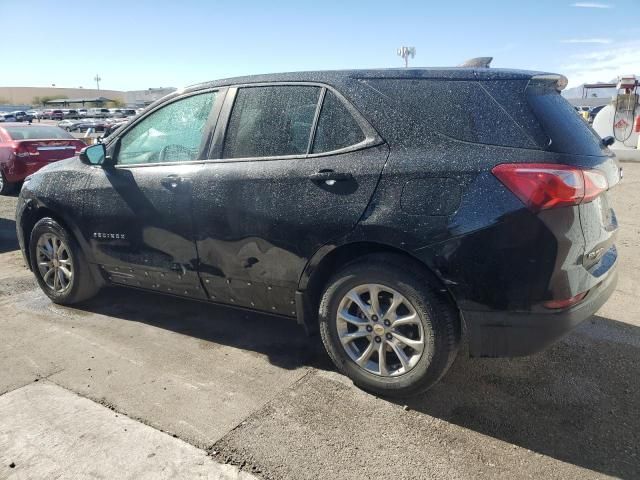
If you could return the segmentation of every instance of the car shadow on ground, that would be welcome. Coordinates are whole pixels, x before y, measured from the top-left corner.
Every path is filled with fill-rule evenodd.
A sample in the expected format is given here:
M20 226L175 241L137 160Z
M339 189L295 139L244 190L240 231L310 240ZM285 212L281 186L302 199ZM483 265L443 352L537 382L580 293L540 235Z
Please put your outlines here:
M16 230L15 221L11 219L1 218L0 216L0 253L4 253L10 251L17 250L19 247L16 235Z
M98 296L88 302L73 307L87 311L108 316L147 324L206 341L255 352L265 356L271 364L284 369L294 369L306 366L322 369L331 369L332 365L324 352L318 336L308 337L301 326L293 319L264 314L202 302L124 288L113 287L104 289Z
M517 359L470 359L461 355L441 382L424 395L401 403L415 410L504 441L578 466L620 478L637 478L640 473L640 392L638 368L640 364L640 328L613 320L596 316L582 324L577 330L548 350L530 357Z

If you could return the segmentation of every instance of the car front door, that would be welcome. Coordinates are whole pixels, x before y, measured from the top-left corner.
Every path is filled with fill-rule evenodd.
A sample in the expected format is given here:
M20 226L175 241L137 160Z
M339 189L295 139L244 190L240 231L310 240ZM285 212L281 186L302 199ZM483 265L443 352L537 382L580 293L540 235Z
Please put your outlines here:
M197 274L197 256L191 212L191 197L193 181L202 166L197 162L207 148L213 123L216 101L220 96L219 92L212 91L179 98L159 107L122 132L117 139L109 144L109 151L114 156L115 166L103 168L92 168L89 189L91 200L84 206L82 225L83 233L91 245L93 260L100 265L113 283L145 288L188 297L206 298Z
M321 246L347 234L361 217L374 191L389 149L360 115L336 92L321 85L299 84L274 84L229 88L210 155L194 184L194 207L201 278L212 300L291 316L295 315L294 296L300 276L308 260Z

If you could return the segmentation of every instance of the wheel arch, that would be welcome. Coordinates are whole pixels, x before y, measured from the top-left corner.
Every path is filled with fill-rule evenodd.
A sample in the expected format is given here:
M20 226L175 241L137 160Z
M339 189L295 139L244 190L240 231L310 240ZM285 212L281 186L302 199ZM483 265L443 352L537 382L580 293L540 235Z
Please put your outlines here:
M90 252L87 244L74 223L70 221L63 215L58 214L56 211L44 205L40 205L25 209L21 217L19 226L24 244L23 250L28 267L31 269L31 262L30 241L31 233L36 223L40 220L47 217L51 218L61 225L65 230L71 234L78 244L86 258L90 261Z
M367 255L378 253L384 253L396 255L419 269L435 290L441 293L457 309L455 299L442 279L425 262L406 251L394 246L382 243L369 241L356 241L336 246L322 246L308 262L300 278L296 295L296 311L298 323L302 324L309 333L316 331L318 325L317 310L323 290L329 280L334 273L348 264L354 262Z

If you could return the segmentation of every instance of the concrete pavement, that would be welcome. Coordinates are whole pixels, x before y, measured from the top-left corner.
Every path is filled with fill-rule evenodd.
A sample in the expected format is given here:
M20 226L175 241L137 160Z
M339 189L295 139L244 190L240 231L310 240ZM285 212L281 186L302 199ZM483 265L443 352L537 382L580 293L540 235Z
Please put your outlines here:
M0 458L4 464L0 476L9 479L68 479L99 478L148 480L171 479L251 480L256 478L231 466L218 464L202 450L113 411L51 383L43 381L14 390L0 397Z

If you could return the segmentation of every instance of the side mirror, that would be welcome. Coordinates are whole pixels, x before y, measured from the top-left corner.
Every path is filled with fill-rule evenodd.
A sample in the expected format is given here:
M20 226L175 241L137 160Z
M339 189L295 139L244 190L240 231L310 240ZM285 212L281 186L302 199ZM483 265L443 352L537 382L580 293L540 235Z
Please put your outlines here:
M614 144L615 142L615 138L612 136L607 136L602 139L602 144L606 147L608 147Z
M104 165L107 158L106 153L106 148L104 144L99 143L97 144L91 145L82 149L79 155L80 160L84 163L88 165Z

